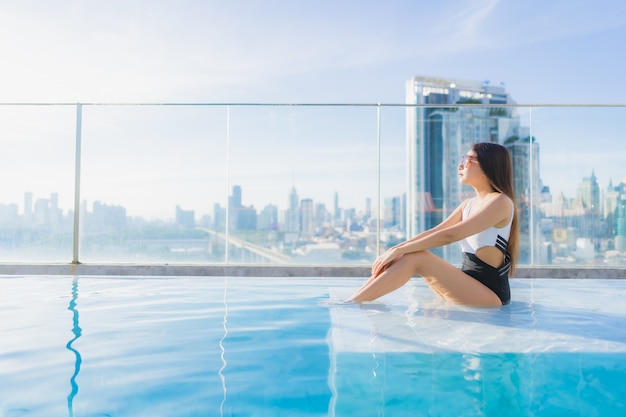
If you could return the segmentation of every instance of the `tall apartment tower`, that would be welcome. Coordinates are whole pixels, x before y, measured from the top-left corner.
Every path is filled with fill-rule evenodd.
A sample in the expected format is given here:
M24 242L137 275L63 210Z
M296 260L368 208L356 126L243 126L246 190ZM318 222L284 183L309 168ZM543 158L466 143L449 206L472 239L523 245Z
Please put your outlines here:
M492 106L499 104L514 104L503 84L493 84L486 82L416 76L406 81L407 127L407 158L409 191L407 197L407 237L436 226L466 197L471 195L471 189L458 184L457 168L462 155L476 142L492 142L503 143L509 137L518 135L520 123L512 108ZM451 260L446 249L439 254Z
M540 250L542 246L539 207L543 201L542 184L540 177L540 159L539 144L530 136L527 128L520 128L521 137L513 136L504 141L504 145L509 151L511 155L513 168L513 178L518 218L520 254L519 260L523 262L529 262L541 256ZM530 248L535 248L535 253L531 255Z
M581 183L577 186L577 197L580 201L586 211L595 214L601 213L600 196L600 190L594 170L592 171L591 176L583 178Z
M511 137L504 142L504 146L509 150L512 159L514 187L518 206L531 204L531 200L536 206L540 202L542 188L539 176L540 157L539 156L539 144L527 134L528 129L524 128L519 130L525 133L520 138L516 137Z
M292 188L289 194L289 208L285 212L285 232L299 232L300 230L299 197L295 187Z
M616 200L616 206L614 212L614 219L615 249L626 253L626 178L618 187L614 188L619 194Z
M300 234L301 238L306 239L310 239L313 237L315 228L315 221L313 200L309 198L300 200L300 211L301 227Z

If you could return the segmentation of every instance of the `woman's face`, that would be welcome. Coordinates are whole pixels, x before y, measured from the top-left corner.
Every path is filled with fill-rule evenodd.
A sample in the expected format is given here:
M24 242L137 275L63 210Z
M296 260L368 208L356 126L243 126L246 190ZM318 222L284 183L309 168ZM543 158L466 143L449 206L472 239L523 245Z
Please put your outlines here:
M477 178L477 175L482 175L483 173L477 158L475 151L470 150L467 154L463 155L461 162L458 167L458 171L459 181L461 184L472 185L472 179Z

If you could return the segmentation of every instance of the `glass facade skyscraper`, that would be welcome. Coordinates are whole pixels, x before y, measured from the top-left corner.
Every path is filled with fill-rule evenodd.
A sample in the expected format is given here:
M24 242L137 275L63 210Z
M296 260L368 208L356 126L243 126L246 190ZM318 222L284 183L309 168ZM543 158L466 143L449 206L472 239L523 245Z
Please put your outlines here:
M504 145L509 151L512 159L514 188L516 196L517 213L519 221L518 225L520 233L519 243L520 247L520 261L527 262L534 260L546 259L542 254L541 224L540 220L541 216L539 209L540 205L543 201L542 192L542 184L539 174L540 159L539 154L539 144L530 136L527 128L520 128L521 137L513 135L505 140ZM531 247L535 247L535 252L531 254ZM533 245L531 245L531 239L533 239Z
M411 236L437 225L465 198L471 194L471 190L458 184L457 169L461 156L468 151L472 143L485 141L503 143L510 137L519 137L520 122L511 107L493 107L498 104L514 104L503 84L496 85L486 81L482 82L417 76L406 81L406 97L407 109L407 145L409 197L407 201L407 233ZM452 261L458 256L447 246L438 254Z

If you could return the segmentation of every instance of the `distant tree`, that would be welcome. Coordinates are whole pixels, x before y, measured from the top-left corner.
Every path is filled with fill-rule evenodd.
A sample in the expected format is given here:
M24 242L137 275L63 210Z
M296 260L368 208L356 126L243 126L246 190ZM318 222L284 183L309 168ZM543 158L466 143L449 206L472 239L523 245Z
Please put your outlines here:
M505 145L513 143L518 141L526 143L530 142L534 144L536 140L534 136L527 136L521 140L520 137L516 135L512 135L505 139L504 143Z
M500 107L495 107L490 109L490 116L508 116L508 111L506 108Z
M456 104L483 104L481 100L480 99L470 98L463 98L459 100L458 100Z

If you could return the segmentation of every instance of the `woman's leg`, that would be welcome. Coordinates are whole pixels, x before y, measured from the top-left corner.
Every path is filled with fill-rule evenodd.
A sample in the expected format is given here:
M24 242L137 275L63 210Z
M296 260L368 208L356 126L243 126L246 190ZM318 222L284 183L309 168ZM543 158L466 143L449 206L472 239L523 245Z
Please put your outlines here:
M407 282L412 277L415 272L414 266L406 254L400 258L396 260L383 272L376 277L372 276L368 280L349 300L358 302L365 301L371 301L395 290L399 288Z
M454 303L479 306L502 306L501 301L496 294L481 283L442 259L428 251L422 251L405 255L394 263L384 272L375 278L371 279L352 296L350 300L359 302L373 300L391 292L401 287L416 273L422 277L431 288L435 292L447 300Z

